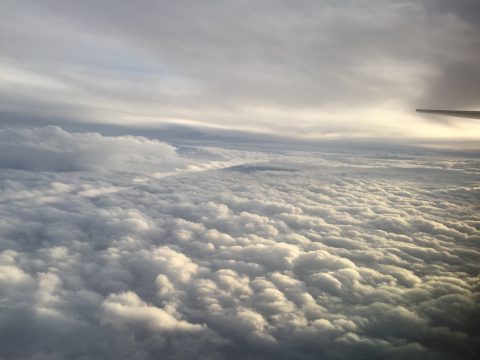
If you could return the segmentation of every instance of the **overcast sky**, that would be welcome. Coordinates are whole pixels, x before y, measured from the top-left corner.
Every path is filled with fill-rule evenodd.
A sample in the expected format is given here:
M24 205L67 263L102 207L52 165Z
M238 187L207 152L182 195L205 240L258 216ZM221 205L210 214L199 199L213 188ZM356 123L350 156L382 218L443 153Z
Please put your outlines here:
M128 1L122 0L86 1L20 1L0 0L0 122L10 122L18 119L56 123L79 122L158 126L167 122L313 137L340 137L480 139L480 121L464 119L444 120L415 114L415 107L480 109L480 3L476 0L396 0L238 1L234 0L210 1Z
M415 107L480 110L480 0L170 0L0 0L0 360L237 359L477 360L480 344L480 120L415 114Z

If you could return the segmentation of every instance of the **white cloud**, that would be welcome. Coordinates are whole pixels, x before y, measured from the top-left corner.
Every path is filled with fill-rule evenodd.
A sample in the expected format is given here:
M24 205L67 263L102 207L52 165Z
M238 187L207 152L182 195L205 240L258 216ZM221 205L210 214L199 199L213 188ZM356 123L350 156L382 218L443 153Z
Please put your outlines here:
M132 326L144 325L152 330L167 331L193 331L202 329L202 325L191 324L185 321L178 319L163 309L149 305L144 302L134 292L125 292L125 293L109 295L106 300L102 303L102 308L103 312L100 323L104 324L129 328Z
M0 129L0 167L5 168L11 168L31 170L73 171L78 170L97 170L107 168L121 170L123 166L132 169L146 167L145 163L149 164L156 163L171 171L177 166L183 166L177 156L174 147L161 142L144 138L127 136L121 137L105 137L97 133L87 133L83 134L69 133L56 126L50 126L43 128L8 128Z
M480 312L478 300L480 286L477 213L478 175L471 171L477 160L416 158L410 161L358 156L353 165L349 157L302 153L256 154L204 148L209 162L215 153L225 161L269 159L294 171L279 171L265 165L248 172L242 167L191 172L177 172L177 176L157 178L151 174L165 162L184 163L200 160L178 155L171 146L141 138L109 138L91 134L71 134L56 128L4 132L15 148L72 149L68 156L74 159L93 147L109 153L125 145L129 151L112 154L122 166L108 166L108 161L100 159L102 170L87 165L83 170L64 172L53 166L13 168L4 165L0 174L0 354L4 359L135 358L143 359L200 357L223 358L396 358L471 358L479 346L475 320ZM148 161L140 167L130 160L154 150L166 150L159 161ZM49 140L42 144L35 144L41 133ZM53 158L41 153L46 162Z
M173 146L164 142L137 136L104 136L96 132L82 133L70 133L57 126L28 128L0 128L0 168L8 168L41 171L110 171L129 172L136 171L138 175L148 170L149 175L158 178L176 174L180 172L193 172L230 167L254 160L254 155L243 153L243 158L238 156L239 152L225 150L223 151L205 148L201 158L181 156ZM121 190L111 185L101 187L90 185L80 192L82 196L92 197ZM51 185L59 191L64 191L68 190L65 186L58 182ZM133 180L138 183L146 181L141 175ZM228 159L222 160L228 155Z

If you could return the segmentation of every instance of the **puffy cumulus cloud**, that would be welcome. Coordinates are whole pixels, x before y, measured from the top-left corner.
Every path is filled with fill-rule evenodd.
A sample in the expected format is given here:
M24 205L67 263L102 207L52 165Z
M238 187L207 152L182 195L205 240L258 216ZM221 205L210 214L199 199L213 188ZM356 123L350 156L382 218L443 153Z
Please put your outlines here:
M248 166L179 173L175 176L158 177L158 163L146 161L144 167L137 167L126 159L121 168L114 166L101 170L89 166L69 172L50 171L59 167L3 166L0 176L0 356L5 359L117 359L196 358L375 359L386 358L473 359L479 350L480 338L476 321L480 315L480 264L478 200L480 196L478 160L418 157L402 158L275 152L254 155L235 150L197 149L221 157L226 165L231 159L269 160L252 171ZM144 149L164 151L166 159L200 160L178 155L171 146L140 138L106 138L93 134L70 134L55 128L1 133L9 146L38 149L46 153L70 149L72 159L96 148L120 150L111 156L143 156ZM35 143L41 133L48 139L42 144Z
M195 156L188 158L184 156L173 146L163 142L138 136L104 136L96 132L82 133L76 133L68 132L57 126L0 128L0 168L7 168L44 171L80 171L84 170L99 171L103 170L130 171L153 171L156 177L160 177L180 171L192 172L237 165L243 162L239 159L231 158L234 152L223 151L229 157L227 162L221 153L212 153L205 150L202 157ZM87 188L80 194L87 197L94 197L104 193L114 192L119 190L111 186ZM56 187L61 191L62 184Z
M176 319L172 314L160 308L146 304L133 292L126 292L119 294L111 294L102 304L102 313L101 322L116 327L125 327L130 328L138 324L140 326L144 325L153 330L166 331L189 331L201 329L201 326L188 323L188 322Z
M152 161L161 164L168 170L173 171L177 165L182 165L176 154L174 146L145 138L127 136L121 137L106 137L96 133L77 134L67 132L56 126L35 128L8 128L0 129L0 167L33 170L68 171L98 169L107 167L119 169L123 167L131 168L139 164L148 163L151 167ZM95 191L102 191L100 188ZM88 196L89 192L84 193Z

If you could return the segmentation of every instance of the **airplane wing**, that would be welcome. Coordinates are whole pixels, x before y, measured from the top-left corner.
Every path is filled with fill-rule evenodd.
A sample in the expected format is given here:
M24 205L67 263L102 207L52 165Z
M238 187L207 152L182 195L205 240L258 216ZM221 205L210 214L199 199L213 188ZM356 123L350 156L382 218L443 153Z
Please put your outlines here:
M416 111L421 113L425 113L441 115L459 117L469 118L480 119L480 111L474 111L452 110L443 110L423 109L417 109Z

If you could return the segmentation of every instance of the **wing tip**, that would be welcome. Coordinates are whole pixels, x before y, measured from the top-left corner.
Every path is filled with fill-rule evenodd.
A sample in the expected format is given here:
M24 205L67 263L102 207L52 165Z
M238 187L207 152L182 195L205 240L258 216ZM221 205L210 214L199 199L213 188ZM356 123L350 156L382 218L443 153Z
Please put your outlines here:
M462 110L456 110L434 109L426 109L418 108L415 112L424 113L447 116L460 117L467 118L480 119L480 111Z

